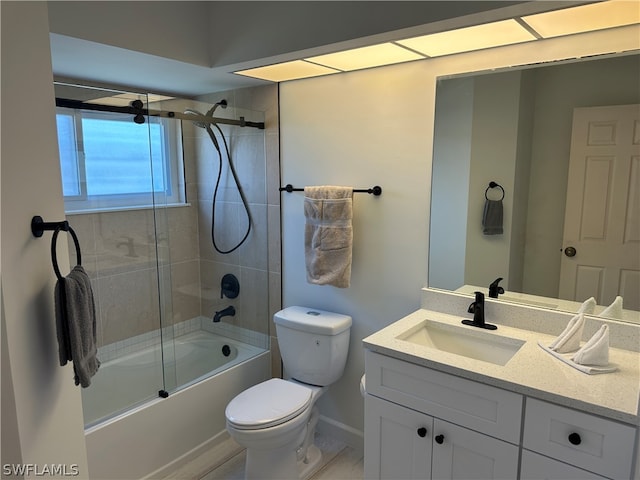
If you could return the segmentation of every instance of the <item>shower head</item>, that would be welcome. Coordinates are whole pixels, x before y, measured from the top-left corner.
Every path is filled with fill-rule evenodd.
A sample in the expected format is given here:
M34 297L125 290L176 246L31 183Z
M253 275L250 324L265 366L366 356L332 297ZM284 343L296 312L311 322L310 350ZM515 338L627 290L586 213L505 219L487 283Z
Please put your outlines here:
M183 112L186 114L190 114L200 116L205 116L204 114L196 110L191 109L187 109ZM202 122L194 121L193 122L194 125L200 128L206 128L206 124Z
M215 111L220 105L223 108L227 108L227 101L224 99L218 102L217 102L208 110L206 114L204 114L196 110L192 109L187 109L183 112L186 114L191 114L201 116L210 117L212 118ZM194 121L193 123L198 127L202 128L206 128L207 124L202 122Z

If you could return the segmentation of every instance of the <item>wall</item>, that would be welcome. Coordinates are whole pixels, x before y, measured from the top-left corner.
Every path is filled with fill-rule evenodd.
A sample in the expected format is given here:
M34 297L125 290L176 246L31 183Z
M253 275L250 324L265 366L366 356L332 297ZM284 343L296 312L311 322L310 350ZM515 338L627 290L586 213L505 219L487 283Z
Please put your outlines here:
M366 188L376 185L382 186L382 196L376 197L361 193L354 194L353 227L354 235L351 286L345 289L307 284L306 279L303 240L303 193L282 194L283 246L283 304L308 306L351 315L353 320L349 355L344 375L319 402L322 414L343 425L357 438L362 429L363 405L358 386L365 367L360 339L419 307L418 289L427 282L427 258L424 249L428 242L429 181L430 170L428 161L432 147L429 132L431 127L435 81L424 61L404 65L343 74L282 84L280 96L281 120L281 157L283 182L296 186L332 184Z
M1 2L2 36L2 140L1 145L2 167L2 263L4 274L2 289L4 310L3 321L3 347L7 349L8 363L3 349L2 375L4 388L5 376L12 380L12 388L2 390L3 464L6 441L13 458L7 460L43 466L53 464L78 465L80 478L88 478L88 471L81 411L80 389L74 385L72 366L59 367L54 315L53 294L55 278L51 265L50 246L51 233L47 231L41 239L33 238L30 229L31 216L38 215L49 221L62 220L64 216L61 189L58 159L46 4L42 2ZM68 259L64 247L66 235L60 235L59 261L61 269L68 269ZM4 425L9 426L13 438L5 438Z
M283 302L285 306L299 304L350 314L354 321L347 368L344 375L319 402L326 425L355 444L361 440L363 405L358 386L364 368L361 341L365 336L415 310L419 304L420 288L425 285L427 276L429 202L436 77L532 63L637 48L637 28L617 29L614 37L602 32L507 47L410 63L285 83L280 86L281 110L281 157L283 182L299 186L311 184L334 184L364 187L380 184L384 192L378 199L357 193L354 200L354 237L352 285L347 289L306 284L304 268L302 194L294 193L282 198L283 264Z

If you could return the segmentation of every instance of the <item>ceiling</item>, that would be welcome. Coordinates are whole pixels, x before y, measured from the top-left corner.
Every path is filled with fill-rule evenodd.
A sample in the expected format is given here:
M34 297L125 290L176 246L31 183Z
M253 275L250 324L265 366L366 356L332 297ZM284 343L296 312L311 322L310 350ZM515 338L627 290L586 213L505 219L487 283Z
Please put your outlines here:
M62 1L48 2L53 72L57 79L79 80L99 86L107 85L171 95L194 96L231 89L263 85L269 82L231 73L239 70L429 33L582 3L573 1L511 2L507 1L433 1L278 2L216 2L126 2Z

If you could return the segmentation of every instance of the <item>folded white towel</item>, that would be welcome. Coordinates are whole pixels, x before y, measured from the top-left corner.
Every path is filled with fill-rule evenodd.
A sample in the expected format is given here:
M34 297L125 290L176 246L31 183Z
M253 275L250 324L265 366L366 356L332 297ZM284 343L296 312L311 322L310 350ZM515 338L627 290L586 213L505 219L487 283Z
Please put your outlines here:
M582 336L584 325L584 314L580 313L572 318L561 334L550 344L548 348L559 353L566 353L578 350Z
M585 365L579 364L573 361L567 356L551 350L540 342L537 342L539 346L548 353L570 366L584 373L592 375L597 374L601 374L610 373L615 371L619 368L615 365L611 364L603 367L597 366Z
M594 313L595 308L597 304L597 303L594 297L590 297L590 298L583 302L577 313L581 313L590 314Z
M321 285L331 285L342 288L349 287L350 283L352 256L352 203L353 187L318 186L316 187L305 187L304 212L306 220L305 229L305 258L307 277L309 283Z
M611 318L621 320L623 317L623 297L617 296L613 302L598 315Z
M605 324L578 350L571 359L575 363L584 365L605 366L609 365L609 327Z

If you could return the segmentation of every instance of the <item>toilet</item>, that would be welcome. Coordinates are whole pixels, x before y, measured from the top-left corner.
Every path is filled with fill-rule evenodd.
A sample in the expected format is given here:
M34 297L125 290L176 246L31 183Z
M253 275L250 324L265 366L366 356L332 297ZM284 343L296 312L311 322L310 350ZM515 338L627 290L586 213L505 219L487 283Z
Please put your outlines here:
M285 372L290 379L286 380L275 378L256 385L242 392L230 401L225 411L227 431L236 442L246 448L245 479L303 479L313 472L321 460L321 451L313 444L315 429L319 415L315 402L328 388L342 376L347 358L352 320L349 316L311 308L292 306L278 312L273 316Z

